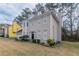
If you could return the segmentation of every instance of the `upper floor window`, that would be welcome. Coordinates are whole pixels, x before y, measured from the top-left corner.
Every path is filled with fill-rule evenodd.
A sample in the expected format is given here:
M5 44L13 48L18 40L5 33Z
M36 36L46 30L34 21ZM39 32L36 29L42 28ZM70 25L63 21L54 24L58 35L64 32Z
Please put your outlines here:
M44 17L43 22L43 24L46 24L47 21Z
M47 32L47 29L44 29L44 32Z
M40 20L38 20L38 24L40 24Z
M24 23L24 28L25 26L25 21Z

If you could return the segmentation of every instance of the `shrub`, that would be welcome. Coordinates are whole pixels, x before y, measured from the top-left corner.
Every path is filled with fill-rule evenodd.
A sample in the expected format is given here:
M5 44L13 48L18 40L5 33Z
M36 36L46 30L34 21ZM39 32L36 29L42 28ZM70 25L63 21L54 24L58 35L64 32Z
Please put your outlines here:
M51 45L51 47L55 45L55 43L53 39L48 39L47 42L49 45L50 47Z

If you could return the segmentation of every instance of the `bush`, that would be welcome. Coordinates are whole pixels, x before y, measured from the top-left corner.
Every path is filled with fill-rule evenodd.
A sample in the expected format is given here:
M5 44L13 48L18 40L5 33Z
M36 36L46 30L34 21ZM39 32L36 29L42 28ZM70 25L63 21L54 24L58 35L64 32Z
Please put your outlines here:
M49 45L50 47L51 45L51 47L55 45L55 43L53 39L48 39L47 42Z

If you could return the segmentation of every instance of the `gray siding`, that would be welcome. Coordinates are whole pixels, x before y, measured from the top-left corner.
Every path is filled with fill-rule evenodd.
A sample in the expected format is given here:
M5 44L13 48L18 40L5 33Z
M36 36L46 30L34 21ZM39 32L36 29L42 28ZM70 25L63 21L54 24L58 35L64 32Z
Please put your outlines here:
M27 20L23 20L22 23L22 35L27 35Z
M49 37L49 33L50 29L49 31L50 22L49 24L50 17L46 15L46 16L43 17L38 19L33 19L28 22L29 23L28 26L28 33L31 39L31 33L32 31L35 32L35 39L40 39L42 43L43 42L46 41Z
M55 43L57 41L61 41L61 19L59 18L55 18L51 16L53 15L46 13L48 14L46 14L35 16L34 17L27 20L24 20L22 23L22 35L29 35L30 39L31 40L32 40L31 37L32 32L34 32L34 37L35 39L39 39L42 41L40 42L45 42L46 44L47 39L50 39L48 38L53 39L54 39ZM28 25L27 27L27 23L28 21ZM56 19L56 20L55 21L55 19Z

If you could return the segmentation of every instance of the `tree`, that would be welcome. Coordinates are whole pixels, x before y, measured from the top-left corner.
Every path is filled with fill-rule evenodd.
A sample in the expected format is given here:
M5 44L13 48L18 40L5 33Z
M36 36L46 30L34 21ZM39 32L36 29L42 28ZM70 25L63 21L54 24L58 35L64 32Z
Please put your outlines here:
M36 6L35 6L38 13L41 12L41 14L43 14L45 10L43 4L38 3Z
M28 18L30 17L28 16L30 16L32 12L29 8L25 8L24 10L23 8L22 16Z
M0 28L2 28L3 24L0 24Z
M53 11L59 12L62 16L63 23L63 27L65 27L65 29L70 31L71 37L72 40L73 38L73 30L75 18L74 16L74 12L78 5L79 4L71 3L60 3L62 4L58 3L48 3L44 6L46 6L46 9L50 11L50 10ZM65 22L65 20L66 20L66 21Z
M47 10L57 10L55 9L59 8L59 4L57 3L46 3L45 6Z
M73 32L74 20L74 16L73 15L74 11L76 8L78 4L71 3L69 4L61 4L66 8L67 8L66 12L67 10L66 17L68 18L70 31L71 37L72 40L73 38Z
M79 40L79 21L78 19L77 26L76 35L76 39Z
M37 8L34 8L32 13L35 15L39 12L35 9Z
M20 15L18 15L15 19L18 24L22 24L22 20L24 20L24 18Z
M20 14L22 15L19 15L15 18L17 22L17 23L22 24L22 20L24 20L28 19L32 12L29 8L26 8L22 10L24 11Z

